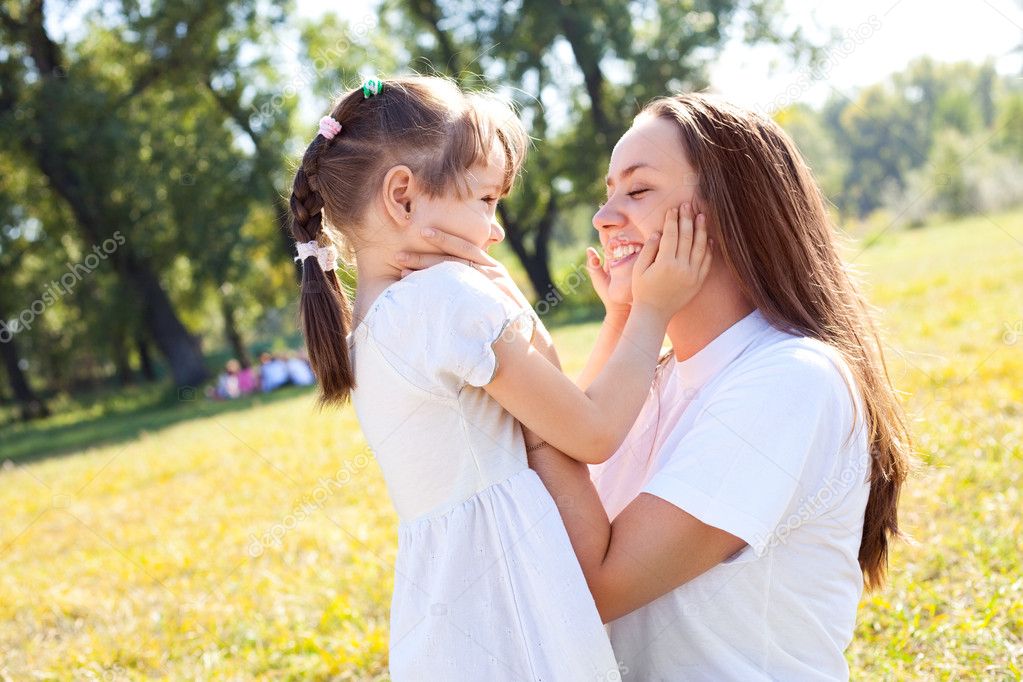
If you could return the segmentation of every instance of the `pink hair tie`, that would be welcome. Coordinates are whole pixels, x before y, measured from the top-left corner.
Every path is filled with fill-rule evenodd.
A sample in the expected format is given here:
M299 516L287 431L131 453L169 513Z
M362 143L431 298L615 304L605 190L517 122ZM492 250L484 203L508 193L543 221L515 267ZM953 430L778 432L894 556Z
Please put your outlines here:
M332 139L341 131L342 127L338 121L329 116L323 116L319 122L319 134L329 140Z

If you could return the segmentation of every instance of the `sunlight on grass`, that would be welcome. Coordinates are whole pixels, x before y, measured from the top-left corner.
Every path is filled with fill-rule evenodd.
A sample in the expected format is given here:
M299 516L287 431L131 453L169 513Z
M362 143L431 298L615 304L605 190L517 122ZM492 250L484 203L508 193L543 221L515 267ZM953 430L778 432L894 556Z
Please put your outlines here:
M0 679L386 679L388 609L392 579L396 522L381 478L362 438L352 411L316 414L310 393L238 410L208 413L188 421L154 420L151 431L121 433L114 444L20 465L6 465L0 475ZM863 599L855 639L848 653L854 679L1020 679L1023 655L1023 581L1019 549L1023 418L1023 212L883 236L870 250L849 256L866 274L872 299L882 310L891 372L913 417L921 465L902 499L903 524L917 544L894 546L890 587ZM561 328L554 333L569 373L579 372L598 326L592 323Z

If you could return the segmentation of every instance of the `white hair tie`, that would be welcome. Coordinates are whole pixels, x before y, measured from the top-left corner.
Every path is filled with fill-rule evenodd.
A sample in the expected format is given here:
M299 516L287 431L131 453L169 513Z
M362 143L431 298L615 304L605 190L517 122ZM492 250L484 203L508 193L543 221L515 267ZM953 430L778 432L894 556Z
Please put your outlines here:
M304 262L310 256L315 257L322 271L326 273L333 271L337 268L337 252L333 244L326 246L320 246L316 240L302 243L296 243L296 247L298 255L294 260Z

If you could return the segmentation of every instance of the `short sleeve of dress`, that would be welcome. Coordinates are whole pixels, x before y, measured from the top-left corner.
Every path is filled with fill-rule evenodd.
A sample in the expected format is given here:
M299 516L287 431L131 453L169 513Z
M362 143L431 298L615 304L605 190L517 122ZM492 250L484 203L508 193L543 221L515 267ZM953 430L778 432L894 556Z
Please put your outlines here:
M392 365L413 383L433 393L456 394L466 385L482 388L493 380L498 368L493 346L504 335L520 334L531 340L535 327L535 314L531 308L520 308L482 273L462 263L445 262L408 275L390 294L391 300L374 315L373 326L379 345L388 347L385 353Z
M810 499L818 492L821 464L839 457L844 433L852 426L852 399L839 371L826 357L815 353L786 353L750 368L706 400L692 426L678 441L669 437L670 449L642 490L669 502L708 524L745 540L757 557L765 553L795 500Z

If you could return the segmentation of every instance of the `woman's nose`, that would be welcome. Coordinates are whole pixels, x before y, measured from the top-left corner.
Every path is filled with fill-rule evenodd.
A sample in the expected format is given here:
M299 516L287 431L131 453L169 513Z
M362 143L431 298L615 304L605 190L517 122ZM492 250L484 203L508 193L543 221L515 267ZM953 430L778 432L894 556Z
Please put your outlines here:
M622 216L608 202L602 205L594 215L592 219L593 227L599 232L605 229L621 226L622 222Z

